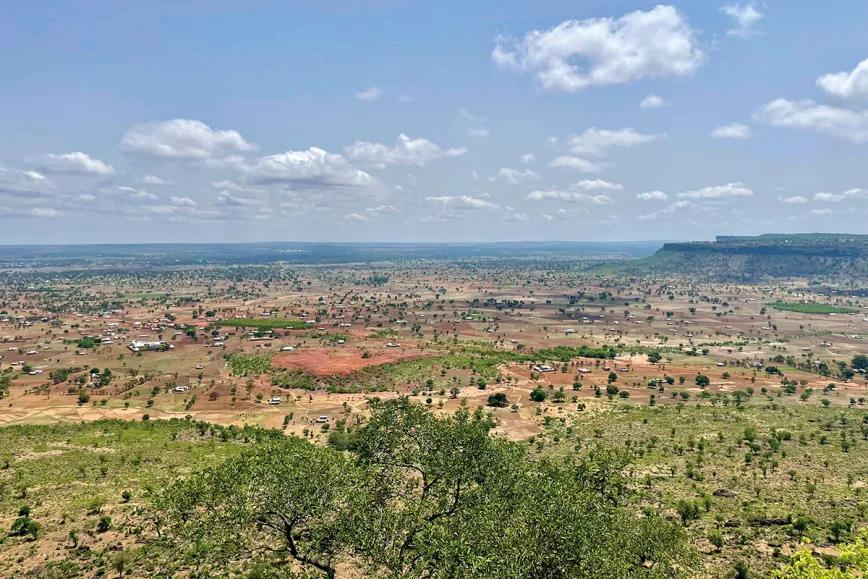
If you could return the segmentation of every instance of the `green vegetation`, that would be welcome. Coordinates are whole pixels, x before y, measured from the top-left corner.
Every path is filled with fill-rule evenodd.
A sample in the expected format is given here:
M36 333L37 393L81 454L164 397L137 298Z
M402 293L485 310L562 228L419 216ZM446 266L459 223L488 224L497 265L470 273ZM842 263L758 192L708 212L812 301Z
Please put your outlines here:
M252 328L261 330L266 329L293 329L300 330L310 328L310 323L302 320L295 320L276 318L234 318L226 320L220 320L215 323L219 326L245 328Z
M822 559L813 555L807 547L801 549L792 557L792 561L782 569L775 571L772 575L773 579L847 579L867 576L868 572L868 529L863 529L854 542L840 545L840 556Z
M868 419L861 409L834 410L818 406L783 406L765 398L735 404L711 399L711 403L664 406L611 405L607 411L585 415L573 420L545 417L546 433L533 441L543 456L568 457L589 452L601 441L622 446L632 457L630 469L639 486L638 508L661 512L681 521L694 548L703 552L703 576L732 577L738 564L749 567L749 576L763 576L787 562L786 551L799 549L805 541L827 548L853 539L868 523L868 498L861 482L868 471Z
M839 314L844 314L855 313L856 309L817 303L797 302L789 302L778 301L768 304L779 311L789 311L810 314L828 314L832 313Z
M254 355L233 354L225 356L231 372L234 376L248 377L252 377L264 374L271 370L271 360L268 356Z
M294 438L268 442L205 472L180 480L157 494L153 513L163 534L154 542L154 554L165 553L163 563L168 570L195 568L205 575L277 572L294 567L304 575L334 577L339 566L347 563L364 576L518 577L537 576L673 577L689 575L692 559L679 526L650 512L637 517L628 508L633 495L624 473L624 454L598 448L581 459L562 461L541 460L530 455L527 446L490 437L491 421L480 411L461 410L453 417L437 418L422 407L401 399L373 403L371 419L354 433L351 453L345 454Z

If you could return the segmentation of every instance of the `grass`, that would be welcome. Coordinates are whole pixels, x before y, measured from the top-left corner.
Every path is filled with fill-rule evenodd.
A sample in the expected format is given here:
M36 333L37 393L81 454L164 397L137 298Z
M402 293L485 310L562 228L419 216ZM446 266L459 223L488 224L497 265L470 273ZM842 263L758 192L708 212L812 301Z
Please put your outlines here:
M232 375L243 377L252 377L261 375L271 370L271 361L269 357L265 356L253 355L234 354L225 356Z
M244 328L267 329L308 329L311 323L301 320L293 320L278 318L232 318L234 319L222 320L215 322L219 326Z
M826 304L799 302L789 302L778 301L768 304L775 309L782 311L789 311L810 314L848 314L855 313L857 310L848 307L834 306Z
M681 508L688 517L683 523L697 550L702 553L706 575L717 577L732 576L737 561L747 562L753 576L763 576L786 560L786 555L807 540L821 547L849 539L856 530L868 524L868 494L863 484L868 468L868 424L863 410L781 405L760 395L743 405L712 405L708 403L672 406L642 407L630 404L606 403L605 410L570 420L545 417L546 433L535 441L541 451L564 456L590 449L599 442L627 446L634 454L634 478L641 489L644 508L678 517Z
M0 428L0 512L0 576L23 576L28 569L39 571L33 576L68 577L108 575L108 567L114 556L114 544L130 544L148 523L141 509L147 504L148 489L163 485L174 478L219 462L240 452L250 441L273 435L270 431L249 428L223 427L185 420L138 422L108 421L46 425L15 426ZM4 536L21 505L29 505L33 519L41 526L37 541ZM112 531L97 533L97 526L102 516L111 517ZM124 491L130 491L129 501L123 498Z

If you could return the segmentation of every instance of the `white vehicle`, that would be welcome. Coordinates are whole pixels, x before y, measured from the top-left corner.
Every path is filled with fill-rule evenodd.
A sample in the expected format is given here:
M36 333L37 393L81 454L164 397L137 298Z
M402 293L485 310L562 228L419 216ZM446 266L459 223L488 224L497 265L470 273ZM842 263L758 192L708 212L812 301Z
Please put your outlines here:
M321 415L314 421L317 423L326 424L330 421L329 417L325 415Z
M273 405L277 405L281 404L282 400L281 397L277 396L272 396L269 401L268 404Z
M198 364L195 368L199 370L204 369L204 364Z
M284 346L280 348L280 351L288 352L289 351L293 351L295 347L291 346Z
M179 393L183 393L189 391L189 386L185 385L178 385L173 388L173 391Z

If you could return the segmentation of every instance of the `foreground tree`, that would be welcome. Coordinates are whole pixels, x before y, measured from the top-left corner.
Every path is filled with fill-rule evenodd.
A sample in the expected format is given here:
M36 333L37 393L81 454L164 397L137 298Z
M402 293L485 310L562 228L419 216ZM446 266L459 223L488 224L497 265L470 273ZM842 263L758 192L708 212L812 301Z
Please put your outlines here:
M182 570L193 575L225 574L230 570L272 569L284 574L297 572L332 577L341 569L376 577L670 577L689 573L690 556L680 527L655 516L638 516L626 506L631 497L627 462L622 454L600 449L580 460L554 461L530 458L524 445L492 437L490 416L462 408L451 417L439 418L423 407L403 399L372 403L372 418L357 431L352 453L344 454L297 439L258 444L251 452L171 485L154 502L156 517L168 553L165 570Z

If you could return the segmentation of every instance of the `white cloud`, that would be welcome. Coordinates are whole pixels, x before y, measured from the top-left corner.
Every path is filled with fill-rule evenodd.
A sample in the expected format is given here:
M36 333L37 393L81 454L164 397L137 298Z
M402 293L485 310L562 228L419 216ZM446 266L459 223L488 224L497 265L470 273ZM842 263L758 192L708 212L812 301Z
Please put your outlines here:
M253 181L260 183L294 183L313 186L333 185L338 186L363 186L371 183L372 179L368 173L353 168L342 155L330 153L316 146L303 151L292 151L261 157L243 169Z
M502 68L533 73L546 90L575 92L588 87L627 83L645 78L662 78L689 75L699 67L705 57L698 45L695 32L676 7L660 5L646 12L635 11L618 18L597 18L565 21L550 30L529 32L517 43L498 36L492 54L493 61Z
M728 4L720 9L721 11L733 20L734 27L726 31L728 35L743 38L747 38L755 33L755 25L763 18L763 14L757 10L752 2Z
M526 213L518 211L512 207L505 207L505 212L501 218L504 222L524 222L529 221L529 217Z
M665 102L663 98L657 95L647 95L640 103L639 106L642 109L646 109L659 108L665 106Z
M860 111L825 105L818 104L811 100L805 100L793 101L785 99L776 99L763 107L756 113L755 117L774 126L781 127L812 130L848 140L855 143L863 143L868 142L868 111Z
M808 202L808 200L805 196L796 195L795 196L779 197L777 199L783 203L790 204L804 204Z
M365 222L372 221L370 217L366 215L358 213L351 213L344 216L344 220L348 221L357 222Z
M133 201L156 201L160 197L145 190L127 186L117 186L115 190L126 194L127 198ZM111 190L107 191L111 193Z
M459 196L433 196L425 197L426 201L442 204L443 206L459 210L475 210L498 209L499 205L482 198L465 195Z
M147 175L142 178L142 180L145 184L161 186L171 185L174 183L171 181L165 180L158 176L151 175Z
M527 195L527 199L539 201L542 200L557 200L575 202L586 202L599 205L607 205L613 202L612 198L607 195L590 195L585 193L570 191L548 190L538 190L532 192Z
M467 109L461 108L458 111L459 116L471 121L478 123L484 122L485 118L475 115L470 112Z
M636 198L638 199L647 201L652 200L656 200L665 201L668 199L668 195L665 192L657 190L636 194Z
M732 124L720 126L714 129L710 135L712 138L725 139L748 139L752 137L752 131L749 126L739 123L732 123Z
M383 96L383 91L381 88L374 86L361 91L356 92L354 96L356 99L369 102L377 100Z
M194 200L189 197L171 196L170 200L173 205L180 206L194 207L199 204Z
M98 159L93 158L82 152L78 151L61 154L47 154L42 169L47 172L105 176L114 174L115 170L112 166Z
M180 159L207 159L251 150L256 147L249 143L236 130L215 130L199 120L176 119L133 126L121 139L120 145L123 151L156 157Z
M520 158L520 162L525 165L530 164L536 161L536 156L532 153L525 153L527 154L523 154Z
M29 213L34 217L47 218L53 218L62 214L59 211L53 208L40 207L36 207L31 209Z
M263 203L258 199L247 197L242 197L233 195L227 191L223 191L218 194L217 200L218 204L235 207L242 207L259 206Z
M548 166L555 168L561 168L575 171L583 173L598 173L610 166L610 163L592 161L577 157L571 156L559 156L552 161Z
M611 148L618 147L628 148L660 139L664 135L646 134L638 132L631 128L613 130L591 127L579 135L574 135L568 138L567 143L572 153L580 154L603 155Z
M614 192L623 190L623 186L617 183L610 182L602 179L585 179L571 185L571 189L586 191L607 191Z
M539 180L539 175L533 171L529 169L522 171L511 168L505 167L500 169L499 169L496 175L488 178L491 181L501 180L512 185L516 185L522 182Z
M816 193L813 197L815 201L836 203L852 199L868 198L868 190L855 188L839 193L822 192Z
M829 215L833 213L834 213L833 210L826 208L813 208L815 209L811 209L811 213L815 215Z
M423 166L432 161L446 157L457 157L466 153L466 147L443 149L438 145L424 138L412 138L402 133L398 135L395 147L390 147L381 143L357 141L345 149L349 159L382 168L388 165L408 165Z
M684 199L717 199L735 197L744 197L751 196L755 193L743 184L737 182L723 185L705 187L697 190L687 191L677 194L678 197Z
M657 219L662 216L673 214L679 210L690 206L690 202L686 200L681 200L670 204L667 208L649 213L637 216L637 219L644 221L652 221Z
M858 99L863 100L868 99L868 58L858 63L858 65L850 72L845 71L823 75L817 79L816 84L830 95L843 99Z
M484 138L489 136L490 132L487 128L481 127L476 128L468 129L467 134L468 136L474 138Z
M35 171L27 171L11 170L4 167L0 166L0 196L10 197L17 199L29 199L43 197L50 197L55 195L55 188L53 183L43 175Z

